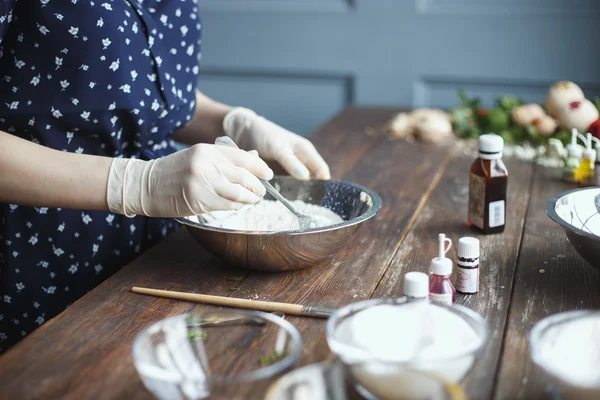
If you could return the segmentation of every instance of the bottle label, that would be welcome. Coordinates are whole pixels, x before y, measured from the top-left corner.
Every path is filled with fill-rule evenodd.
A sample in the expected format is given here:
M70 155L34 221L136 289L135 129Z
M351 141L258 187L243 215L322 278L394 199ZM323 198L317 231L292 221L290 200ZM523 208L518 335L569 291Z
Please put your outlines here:
M469 195L469 203L468 218L469 222L480 229L484 229L485 196L485 178L474 174L470 174Z
M434 293L430 293L429 296L430 300L450 305L453 303L452 294L453 293L438 294Z
M489 205L489 222L488 226L491 228L502 226L505 224L505 203L504 199L499 201L491 202Z
M458 265L456 276L455 286L458 291L464 293L477 293L479 289L479 268L462 268Z

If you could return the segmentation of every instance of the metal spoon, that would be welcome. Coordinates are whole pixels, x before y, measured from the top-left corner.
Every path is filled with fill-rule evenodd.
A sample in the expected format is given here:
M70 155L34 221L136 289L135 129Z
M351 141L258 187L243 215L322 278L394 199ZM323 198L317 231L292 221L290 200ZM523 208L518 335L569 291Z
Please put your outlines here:
M288 200L284 197L266 180L258 178L269 194L279 201L298 218L300 231L332 224L326 217L312 217L298 212ZM225 136L216 138L215 144L234 148L238 149L239 148L231 138Z

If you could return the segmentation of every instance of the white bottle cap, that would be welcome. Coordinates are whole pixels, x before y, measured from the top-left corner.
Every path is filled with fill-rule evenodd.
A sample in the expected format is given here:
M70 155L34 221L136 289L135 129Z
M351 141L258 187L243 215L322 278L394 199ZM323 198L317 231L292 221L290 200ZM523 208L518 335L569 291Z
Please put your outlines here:
M587 133L586 138L586 147L584 151L583 152L583 158L591 161L594 162L596 161L596 152L592 147L593 142L591 133Z
M574 144L568 144L567 147L567 151L568 157L578 158L578 159L582 157L582 151L581 147L577 144L573 145Z
M479 156L484 159L498 159L502 157L502 152L504 145L503 138L495 134L484 134L479 137L478 144L479 152Z
M568 156L571 157L580 158L582 152L581 148L577 143L577 139L579 134L577 130L578 129L572 128L571 133L571 141L566 147Z
M420 272L408 272L404 278L403 291L405 296L419 298L427 298L429 293L429 278L427 274Z
M459 239L457 253L458 257L462 258L471 259L478 258L480 255L480 243L477 238L469 237L464 237Z
M452 261L448 258L444 257L450 248L452 243L450 239L446 238L445 234L442 233L438 235L439 248L439 252L438 257L434 258L431 262L429 271L431 274L448 276L452 274ZM449 245L446 248L446 243Z
M597 154L595 150L591 149L587 149L583 151L583 153L582 157L585 159L590 160L595 163Z

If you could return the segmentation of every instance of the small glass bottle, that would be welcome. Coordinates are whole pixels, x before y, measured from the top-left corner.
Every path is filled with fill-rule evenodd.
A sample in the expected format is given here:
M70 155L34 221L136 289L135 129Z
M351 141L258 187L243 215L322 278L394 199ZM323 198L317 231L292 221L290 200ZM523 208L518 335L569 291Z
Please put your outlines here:
M427 300L429 295L429 278L427 274L420 272L409 272L405 274L403 286L403 292L405 296L409 302L414 301Z
M600 186L600 158L599 160L597 156L596 158L595 167L595 184L596 186ZM595 138L594 139L596 142L595 149L597 155L600 150L600 140L599 140Z
M452 261L444 256L451 247L451 240L447 238L444 234L438 234L439 248L439 253L437 258L432 259L429 270L431 278L429 288L429 298L430 300L447 304L451 304L454 302L456 291L451 281L452 269ZM449 245L446 247L446 242Z
M581 162L575 173L576 180L579 185L586 186L593 185L595 182L595 171L596 151L592 147L592 138L590 133L587 133L586 142L586 147L583 152Z
M457 258L457 270L455 282L456 291L463 294L473 294L479 292L479 266L480 244L478 239L471 237L464 237L458 240Z
M479 156L472 165L470 170L469 191L468 224L478 228L486 234L499 233L503 232L505 227L508 173L502 161L503 140L500 136L493 134L484 134L479 137Z
M582 153L581 147L577 143L578 133L576 129L572 129L571 134L571 142L566 147L567 151L567 155L565 161L563 169L563 181L570 183L575 183L576 179L575 174L580 165Z

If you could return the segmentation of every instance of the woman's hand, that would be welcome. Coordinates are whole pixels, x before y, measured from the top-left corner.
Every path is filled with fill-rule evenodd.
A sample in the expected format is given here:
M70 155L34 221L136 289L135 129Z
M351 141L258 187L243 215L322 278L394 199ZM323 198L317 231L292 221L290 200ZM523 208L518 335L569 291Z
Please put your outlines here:
M330 171L328 166L310 141L295 134L258 115L247 108L234 108L226 116L223 121L223 127L226 134L234 140L239 147L246 149L256 149L262 158L277 161L289 174L298 179L308 179L312 176L318 179L330 179Z
M273 171L256 155L240 150L214 145L200 144L156 160L146 161L131 159L113 159L108 180L107 200L109 209L113 212L129 216L142 215L157 217L177 217L201 214L212 211L238 209L245 205L257 202L266 192L258 177L269 180L273 177Z

